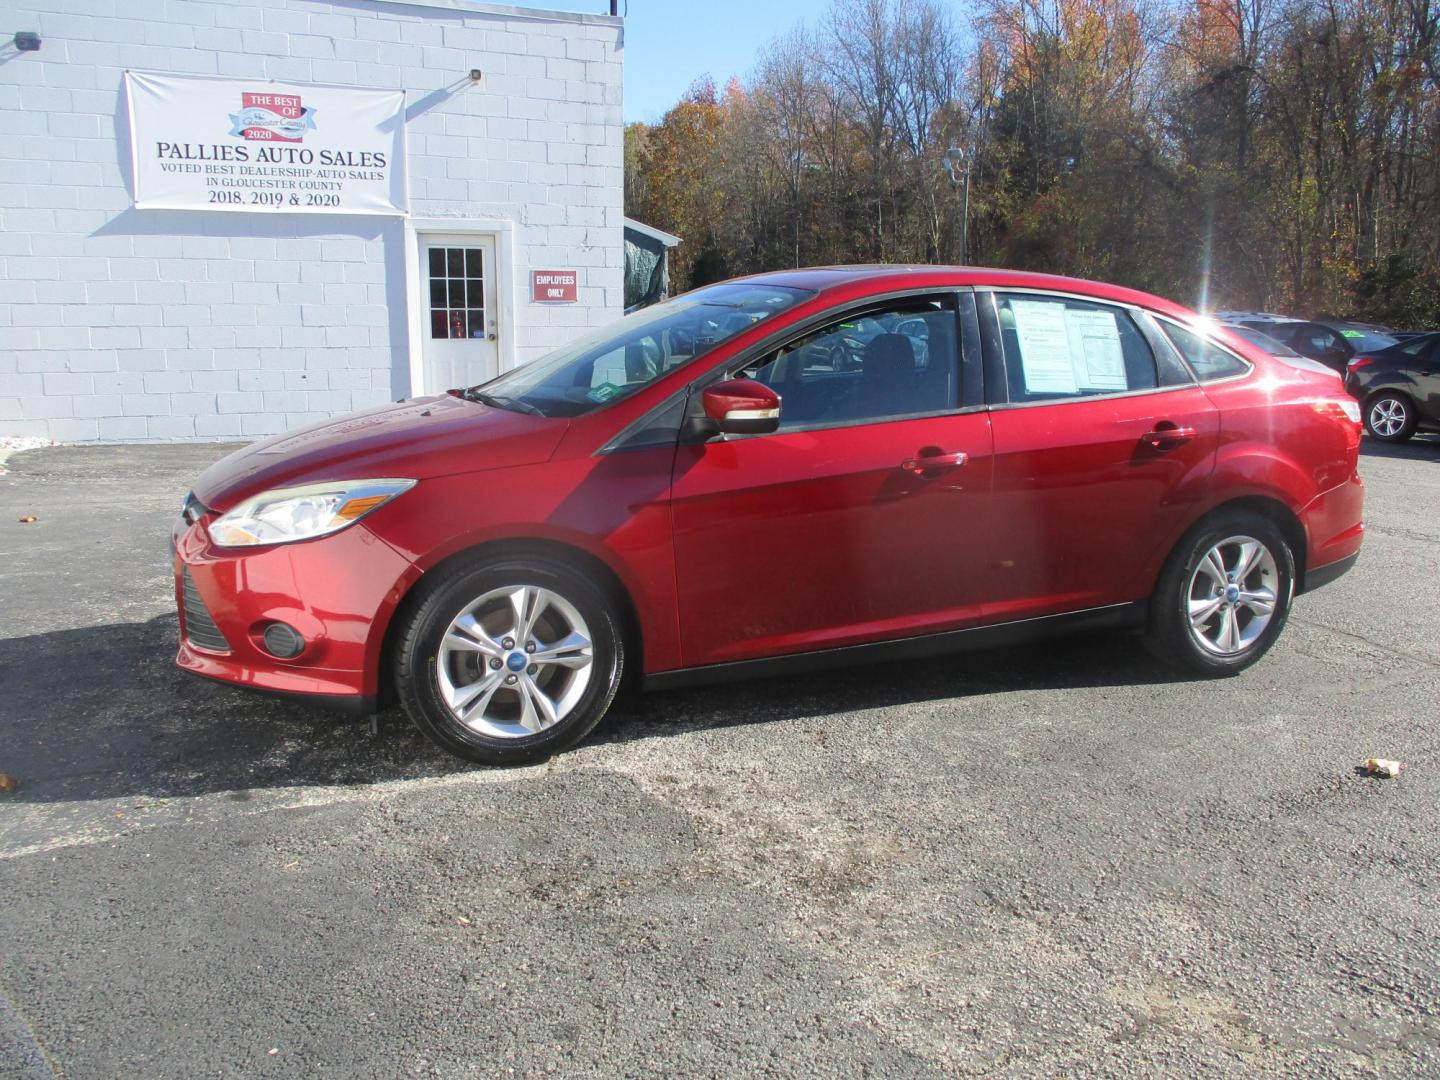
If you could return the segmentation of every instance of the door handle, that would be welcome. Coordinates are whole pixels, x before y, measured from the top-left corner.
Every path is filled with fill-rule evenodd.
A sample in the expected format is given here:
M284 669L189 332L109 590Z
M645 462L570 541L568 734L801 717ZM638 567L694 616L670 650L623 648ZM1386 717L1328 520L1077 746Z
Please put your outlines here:
M927 471L963 466L968 460L968 454L964 452L929 454L906 459L900 466L901 470L922 476Z
M1170 449L1197 436L1197 430L1193 427L1182 427L1166 422L1161 422L1152 430L1140 436L1142 442L1157 450Z

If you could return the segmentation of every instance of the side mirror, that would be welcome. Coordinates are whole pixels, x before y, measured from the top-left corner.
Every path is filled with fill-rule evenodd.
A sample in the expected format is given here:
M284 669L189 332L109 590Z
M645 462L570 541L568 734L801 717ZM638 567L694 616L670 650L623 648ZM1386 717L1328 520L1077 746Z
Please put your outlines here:
M703 405L705 416L714 423L720 434L764 434L778 430L781 411L781 397L768 386L750 379L730 379L712 385L703 391Z

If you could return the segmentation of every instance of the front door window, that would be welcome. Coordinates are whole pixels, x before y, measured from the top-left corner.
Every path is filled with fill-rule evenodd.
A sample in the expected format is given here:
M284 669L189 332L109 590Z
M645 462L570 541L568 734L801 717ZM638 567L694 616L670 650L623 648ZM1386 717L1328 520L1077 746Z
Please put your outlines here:
M956 355L956 313L940 299L908 302L886 309L836 321L756 361L742 373L776 389L783 401L780 431L795 430L818 425L872 422L945 412L957 408L959 380L954 359Z

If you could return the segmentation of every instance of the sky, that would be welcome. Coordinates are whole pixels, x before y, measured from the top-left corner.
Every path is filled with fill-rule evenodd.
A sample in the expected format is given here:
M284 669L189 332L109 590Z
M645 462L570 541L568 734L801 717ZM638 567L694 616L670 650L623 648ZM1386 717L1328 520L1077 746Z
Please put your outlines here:
M833 0L619 0L621 15L626 15L624 49L624 121L658 121L696 79L707 74L722 88L732 75L744 77L753 67L761 48L802 21L814 26ZM524 5L608 13L608 0L561 0L552 4L536 3Z

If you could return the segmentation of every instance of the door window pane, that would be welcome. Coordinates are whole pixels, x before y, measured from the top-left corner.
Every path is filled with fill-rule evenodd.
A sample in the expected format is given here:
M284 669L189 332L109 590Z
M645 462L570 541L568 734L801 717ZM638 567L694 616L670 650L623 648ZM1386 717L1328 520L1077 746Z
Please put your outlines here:
M780 430L831 423L858 423L955 410L959 402L955 313L945 300L904 301L894 307L847 318L824 327L759 360L743 373L774 388L782 398Z
M483 251L477 248L431 247L428 256L430 283L431 338L484 338L486 334L483 289Z
M1155 357L1142 333L1126 311L1118 307L1065 297L1025 294L996 294L995 301L1001 333L1010 402L1021 402L1068 399L1154 388L1158 385Z
M1240 358L1184 328L1167 320L1156 320L1195 373L1197 379L1202 382L1215 380L1245 373L1250 367Z

